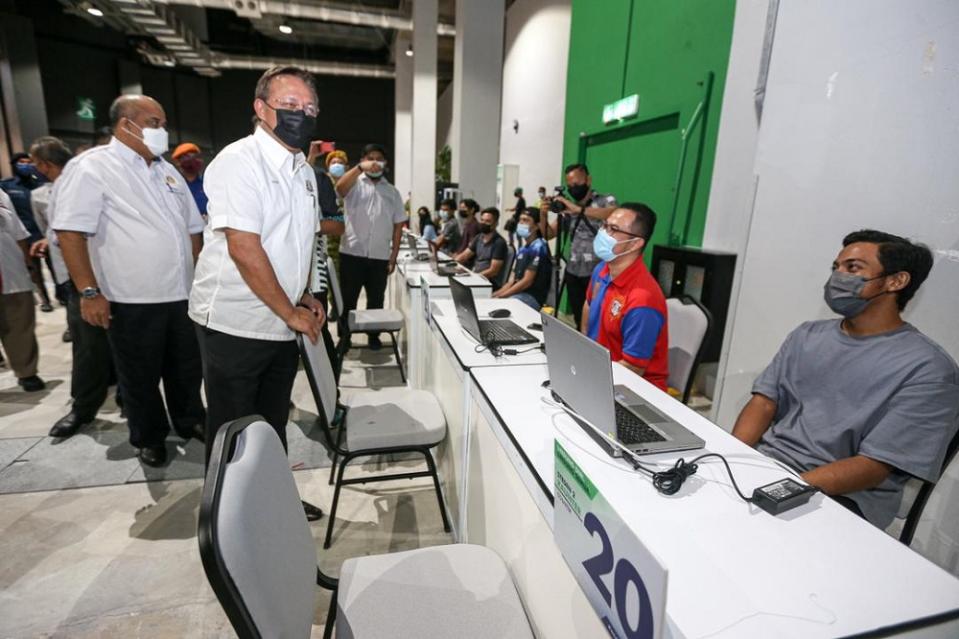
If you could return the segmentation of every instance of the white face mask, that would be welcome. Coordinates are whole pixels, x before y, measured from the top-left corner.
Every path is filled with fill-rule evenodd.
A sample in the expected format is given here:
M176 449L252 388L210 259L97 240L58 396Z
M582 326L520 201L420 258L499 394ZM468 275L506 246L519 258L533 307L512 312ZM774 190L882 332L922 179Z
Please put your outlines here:
M141 131L144 144L154 156L160 156L169 150L169 138L168 133L165 128L142 128L135 124Z

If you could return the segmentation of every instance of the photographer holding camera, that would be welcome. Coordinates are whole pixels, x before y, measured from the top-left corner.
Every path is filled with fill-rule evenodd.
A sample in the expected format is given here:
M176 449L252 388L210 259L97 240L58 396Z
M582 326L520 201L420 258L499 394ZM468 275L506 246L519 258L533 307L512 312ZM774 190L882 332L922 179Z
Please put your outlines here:
M567 166L564 171L567 192L571 199L562 196L564 188L556 186L555 195L541 199L540 210L541 235L548 240L561 232L571 239L569 259L565 270L564 283L577 328L581 325L582 309L593 270L600 260L593 253L593 241L603 222L615 209L617 204L615 196L596 192L592 188L591 178L587 165L578 163ZM549 221L549 211L557 214L556 220ZM557 260L560 256L561 247L557 247Z

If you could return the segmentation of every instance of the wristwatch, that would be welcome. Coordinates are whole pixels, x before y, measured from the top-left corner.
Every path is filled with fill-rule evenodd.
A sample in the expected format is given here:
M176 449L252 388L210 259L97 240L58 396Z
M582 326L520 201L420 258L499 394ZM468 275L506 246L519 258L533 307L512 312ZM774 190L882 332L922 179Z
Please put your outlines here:
M81 292L81 296L85 299L91 299L96 297L102 293L98 287L85 287Z

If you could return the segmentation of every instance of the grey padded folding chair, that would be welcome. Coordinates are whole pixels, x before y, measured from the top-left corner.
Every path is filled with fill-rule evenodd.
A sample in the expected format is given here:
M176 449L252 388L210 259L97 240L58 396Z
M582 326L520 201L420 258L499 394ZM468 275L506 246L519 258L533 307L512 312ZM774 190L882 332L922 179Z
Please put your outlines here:
M404 328L405 318L401 311L394 309L352 309L346 317L342 313L343 301L337 273L332 258L328 258L327 266L329 275L330 288L332 292L332 304L336 319L339 338L337 346L337 354L341 359L349 349L351 334L357 332L387 332L390 336L394 355L404 384L406 384L406 378L398 343L398 333Z
M258 415L228 423L217 432L201 502L198 535L201 557L208 580L239 638L252 639L264 637L305 638L311 635L315 598L314 583L333 592L323 638L331 638L335 626L337 639L417 638L526 639L533 636L521 601L505 564L496 553L481 546L463 544L431 547L399 553L349 559L343 564L339 580L328 576L316 566L316 550L285 453L275 431Z
M340 491L343 485L398 479L432 477L445 530L450 532L450 523L431 450L446 438L447 427L445 416L437 398L427 391L398 387L359 393L350 396L340 407L337 435L333 437L331 427L337 418L338 390L328 353L321 343L314 344L298 335L298 341L305 370L317 408L319 425L333 453L330 483L336 483L324 545L330 547ZM428 470L347 479L343 477L346 466L355 458L396 453L421 453L427 464Z
M680 391L683 403L688 403L689 398L702 353L702 348L709 336L713 323L710 311L694 298L686 295L680 297L671 297L666 300L668 316L669 344L668 356L669 374L668 384Z

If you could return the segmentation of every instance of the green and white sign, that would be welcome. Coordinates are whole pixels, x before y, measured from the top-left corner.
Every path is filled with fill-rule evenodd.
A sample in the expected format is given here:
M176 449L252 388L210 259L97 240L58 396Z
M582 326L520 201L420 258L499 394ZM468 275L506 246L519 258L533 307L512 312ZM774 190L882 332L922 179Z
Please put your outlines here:
M667 571L624 523L586 474L557 440L555 446L554 539L582 589L611 636L624 639L657 639L661 637L665 614Z
M639 103L639 94L633 94L604 106L603 111L603 120L604 124L608 124L628 118L637 115Z
M92 98L78 97L77 100L77 109L75 113L79 120L94 121L96 117L96 109L94 100Z

